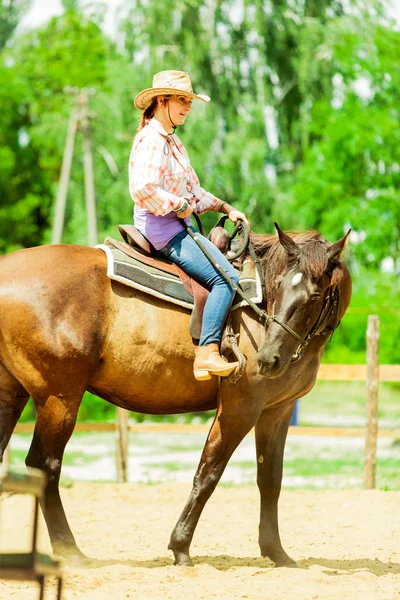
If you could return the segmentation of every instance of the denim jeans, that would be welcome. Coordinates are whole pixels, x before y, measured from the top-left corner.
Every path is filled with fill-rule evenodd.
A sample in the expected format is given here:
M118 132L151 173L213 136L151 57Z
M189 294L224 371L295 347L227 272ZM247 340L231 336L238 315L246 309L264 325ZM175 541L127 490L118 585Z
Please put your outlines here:
M210 290L204 309L201 335L199 343L201 346L213 343L220 343L224 327L235 293L233 289L203 253L188 233L184 230L170 241L165 247L157 251L161 256L170 260L196 280ZM196 232L197 237L217 262L235 283L238 283L239 277L237 272L219 250L208 239Z

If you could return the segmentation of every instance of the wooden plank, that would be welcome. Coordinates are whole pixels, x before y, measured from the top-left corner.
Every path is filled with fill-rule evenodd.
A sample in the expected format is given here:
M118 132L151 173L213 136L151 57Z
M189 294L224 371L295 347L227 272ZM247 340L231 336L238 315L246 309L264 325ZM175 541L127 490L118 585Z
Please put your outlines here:
M400 365L387 365L381 364L379 367L379 380L382 382L400 382Z
M308 427L304 426L294 426L289 428L289 435L300 436L315 436L338 437L365 437L366 432L366 428L361 428L341 427L343 428L335 427L320 427L312 426ZM398 439L400 439L400 429L388 428L379 428L378 433L378 437L386 438L387 437Z
M367 375L367 365L331 364L321 364L318 373L318 380L339 381L366 381ZM379 365L379 382L400 382L400 365Z
M102 432L115 431L115 425L112 423L104 423L77 423L74 431L81 432ZM18 423L15 428L15 433L23 434L24 433L33 433L35 423Z
M129 432L144 433L182 433L186 434L197 433L202 433L206 434L209 430L210 426L205 424L199 425L164 423L129 424ZM299 436L324 436L347 437L361 437L365 436L365 428L328 427L316 426L294 426L289 428L289 434ZM78 423L75 428L75 432L94 432L115 431L115 425L112 423ZM378 437L390 437L400 439L400 429L380 428L378 432ZM34 423L23 423L16 426L15 433L32 433L34 428ZM253 429L250 433L254 433Z
M354 381L359 381L357 380L365 381L366 377L366 365L361 365L325 364L321 364L317 376L318 380L325 380Z

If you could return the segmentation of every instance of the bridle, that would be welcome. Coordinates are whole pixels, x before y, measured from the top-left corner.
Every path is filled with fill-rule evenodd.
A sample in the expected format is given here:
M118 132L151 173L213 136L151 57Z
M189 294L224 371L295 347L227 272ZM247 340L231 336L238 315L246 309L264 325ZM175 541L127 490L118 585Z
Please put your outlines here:
M272 307L272 313L270 316L266 311L255 304L247 295L225 272L214 260L210 254L190 228L183 222L184 227L210 261L226 280L254 311L263 323L266 331L271 324L276 323L300 342L296 350L291 359L291 362L296 362L301 358L306 348L314 337L321 336L331 339L340 322L339 317L340 291L338 286L329 285L326 291L323 304L319 315L315 323L306 336L302 337L298 334L286 323L278 318L275 314L275 301ZM265 306L267 302L266 285L263 270L259 258L258 258L247 234L245 237L245 243L240 250L235 255L235 259L244 254L247 249L254 263L260 279L262 294L262 304ZM235 229L234 234L242 228L244 224L240 224ZM334 322L333 327L329 328L329 324L333 318ZM324 272L330 277L329 272ZM200 219L196 219L198 223Z
M326 290L323 304L319 315L315 323L307 334L303 338L298 334L286 323L278 318L275 314L275 310L276 300L272 306L272 313L270 316L265 310L261 309L248 298L244 292L242 296L264 323L265 331L271 324L276 323L300 342L290 361L296 363L302 356L305 349L314 337L321 336L331 339L340 322L339 320L340 288L329 285ZM262 303L265 307L267 303L266 287L264 275L259 258L256 254L249 237L245 248L241 249L241 255L247 249L254 263L260 279L262 294ZM330 329L327 328L332 319L334 319L334 326ZM331 274L325 270L325 274L330 278Z
M308 333L303 338L297 333L286 323L278 318L275 314L275 308L276 302L273 303L271 316L263 309L261 309L248 298L245 293L241 294L251 307L258 315L260 319L264 324L265 330L273 323L280 325L283 329L297 339L300 343L292 357L290 362L296 362L301 358L306 348L315 336L322 336L331 339L340 322L339 320L340 290L338 286L334 287L330 284L326 290L323 304L317 320ZM251 244L249 242L249 252L256 266L261 282L263 304L266 305L266 289L264 275L261 268L258 257L254 258L256 256ZM328 328L329 323L334 318L334 324L332 328Z
M303 338L285 323L277 319L273 313L271 322L275 322L283 327L286 331L299 340L300 343L292 357L290 362L297 362L302 356L305 349L314 337L320 336L331 339L340 322L339 317L340 291L338 287L334 287L330 285L327 289L321 310L317 320L307 335ZM335 326L328 328L330 322L333 317Z

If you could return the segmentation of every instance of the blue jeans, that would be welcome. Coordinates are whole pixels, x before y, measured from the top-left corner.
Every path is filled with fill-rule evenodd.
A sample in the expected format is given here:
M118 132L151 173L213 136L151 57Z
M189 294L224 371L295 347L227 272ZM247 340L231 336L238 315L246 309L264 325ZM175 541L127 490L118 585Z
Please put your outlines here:
M196 280L210 290L204 309L201 335L199 343L201 346L213 343L219 344L221 340L224 326L235 294L234 290L210 262L187 232L184 230L172 239L165 247L158 251L161 256L170 260ZM217 262L236 284L240 280L237 272L214 244L211 243L208 239L196 232L198 238Z

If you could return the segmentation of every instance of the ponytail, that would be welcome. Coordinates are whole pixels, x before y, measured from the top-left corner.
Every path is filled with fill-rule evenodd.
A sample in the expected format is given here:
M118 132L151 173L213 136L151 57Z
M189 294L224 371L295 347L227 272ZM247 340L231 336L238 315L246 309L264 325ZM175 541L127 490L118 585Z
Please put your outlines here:
M138 128L137 133L141 131L148 123L154 116L155 113L157 108L157 100L158 96L154 97L151 103L142 113ZM162 101L163 103L170 98L170 95L166 95Z
M139 123L138 132L145 127L148 123L153 117L156 111L157 105L157 97L155 97L151 103L143 112Z

